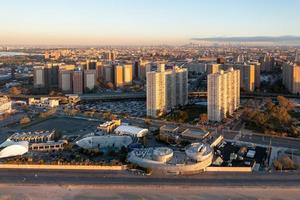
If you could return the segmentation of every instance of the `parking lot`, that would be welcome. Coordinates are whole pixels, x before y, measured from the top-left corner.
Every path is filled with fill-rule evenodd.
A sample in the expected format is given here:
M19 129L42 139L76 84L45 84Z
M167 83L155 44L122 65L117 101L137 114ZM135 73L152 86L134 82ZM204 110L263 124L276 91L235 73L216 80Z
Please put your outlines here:
M99 122L95 121L91 121L83 119L68 118L62 117L57 117L55 118L51 118L47 120L37 124L32 125L25 129L24 130L24 131L43 130L50 130L54 129L61 132L64 135L74 135L78 134L81 135L89 133L95 130L96 130L96 128L99 124Z
M101 112L107 112L107 111L111 112L115 114L127 114L133 117L142 117L146 116L146 102L144 101L112 101L108 102L98 102L88 103L82 104L79 106L82 111L95 110Z
M23 132L41 130L52 130L54 129L61 132L64 135L83 135L95 131L100 122L95 121L91 121L84 119L80 119L61 117L54 117L56 118L51 118L41 122L34 124L23 129L17 128L4 127L0 129L0 143L1 143L6 140L9 136L16 132Z

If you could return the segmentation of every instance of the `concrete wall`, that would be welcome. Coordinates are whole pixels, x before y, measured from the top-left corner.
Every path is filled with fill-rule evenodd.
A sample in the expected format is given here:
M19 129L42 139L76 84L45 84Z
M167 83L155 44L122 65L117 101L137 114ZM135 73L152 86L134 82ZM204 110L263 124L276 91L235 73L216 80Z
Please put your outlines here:
M138 157L133 154L131 154L128 158L128 160L132 163L144 168L149 168L155 171L159 171L168 174L179 174L194 173L202 171L205 171L206 167L211 165L213 157L213 154L205 160L201 162L192 163L188 164L175 164L177 165L151 160L145 159Z
M252 168L250 167L208 167L207 166L206 171L211 172L252 172Z
M39 169L58 170L115 170L123 170L127 169L127 165L115 166L109 166L91 165L60 165L34 164L0 164L0 169Z

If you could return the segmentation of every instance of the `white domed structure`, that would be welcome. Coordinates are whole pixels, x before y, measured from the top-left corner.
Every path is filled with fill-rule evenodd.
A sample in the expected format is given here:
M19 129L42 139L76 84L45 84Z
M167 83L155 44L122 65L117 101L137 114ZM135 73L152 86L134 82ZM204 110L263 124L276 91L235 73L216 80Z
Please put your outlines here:
M172 159L173 155L173 150L167 147L158 147L153 150L153 160L161 162L165 162L165 163Z
M76 144L80 147L85 149L102 148L106 148L111 147L120 148L123 146L127 147L129 145L133 142L131 137L129 136L124 136L108 135L104 135L102 136L94 136L86 137L76 142Z
M0 148L3 148L11 145L17 143L15 141L8 139L5 141L1 144L0 143Z
M212 158L213 156L213 151L211 147L207 144L201 143L193 143L187 148L185 152L188 157L195 161L200 162L205 160L209 158L213 159Z
M16 156L26 154L24 153L28 152L29 145L28 141L22 141L18 142L15 142L10 144L0 151L0 158L4 158Z

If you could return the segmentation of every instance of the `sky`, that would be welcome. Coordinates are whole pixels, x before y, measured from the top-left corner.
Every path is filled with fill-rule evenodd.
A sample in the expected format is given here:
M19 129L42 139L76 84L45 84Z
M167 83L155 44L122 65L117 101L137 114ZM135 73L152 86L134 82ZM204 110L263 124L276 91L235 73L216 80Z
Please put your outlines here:
M206 37L259 36L270 36L293 35L300 36L300 17L299 13L300 0L25 0L2 0L0 4L0 45L116 45L136 45L181 44L190 42L190 38Z

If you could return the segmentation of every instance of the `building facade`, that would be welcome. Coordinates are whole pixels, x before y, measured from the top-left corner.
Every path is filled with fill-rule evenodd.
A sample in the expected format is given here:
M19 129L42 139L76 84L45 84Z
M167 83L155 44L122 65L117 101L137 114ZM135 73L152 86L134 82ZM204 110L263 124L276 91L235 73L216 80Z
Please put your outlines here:
M73 83L72 76L72 71L70 70L60 70L59 73L59 90L60 88L62 92L67 93L71 93L72 91L72 81Z
M0 97L0 115L8 113L11 113L12 111L12 102L7 96L4 96Z
M156 117L162 115L166 108L166 91L165 86L166 88L165 68L164 70L165 64L161 64L157 71L152 71L147 73L146 83L147 89L146 96L147 100L146 104L147 108L147 116Z
M114 69L115 69L114 78L115 87L123 87L124 85L123 69L123 66L121 65L116 65Z
M82 94L83 92L83 71L79 70L77 70L73 72L73 93L76 94Z
M33 67L34 83L34 88L44 88L45 86L45 71L44 66L37 66Z
M182 106L187 104L188 102L188 73L187 69L176 67L175 67L174 71L176 78L176 99L176 106L180 105Z
M253 64L249 65L241 65L239 69L240 69L240 85L242 89L248 92L253 92L255 89L255 65L251 65Z
M229 115L232 115L235 110L239 108L240 102L240 71L231 68L226 71L221 70L220 72L208 75L208 119L211 121L221 121Z
M156 117L168 111L177 106L184 105L188 104L188 74L187 69L179 68L180 67L175 67L169 70L165 70L165 65L161 63L158 67L157 71L152 71L147 73L147 115L149 116Z
M291 63L285 63L282 68L282 71L283 83L287 90L291 93L295 94L299 94L300 92L300 66L299 64L290 62Z
M96 85L96 72L97 74L96 70L84 70L84 90L88 92L89 91L94 90Z
M133 76L133 65L131 64L124 64L123 67L123 73L124 73L123 75L124 85L130 85L132 84Z
M222 65L220 64L208 64L207 67L207 74L211 74L216 73L221 69Z

